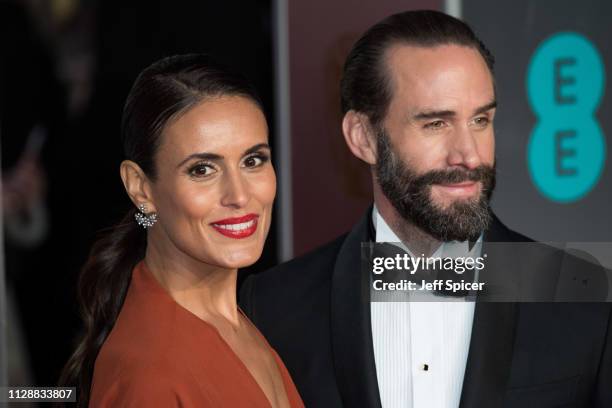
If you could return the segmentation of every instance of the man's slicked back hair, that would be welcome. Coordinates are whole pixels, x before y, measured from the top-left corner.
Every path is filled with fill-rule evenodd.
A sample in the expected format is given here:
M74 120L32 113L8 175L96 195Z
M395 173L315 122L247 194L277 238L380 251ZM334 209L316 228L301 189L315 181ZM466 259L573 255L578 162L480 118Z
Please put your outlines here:
M390 47L400 44L429 48L444 45L460 45L476 49L483 58L491 73L493 75L494 58L490 52L467 24L458 19L437 11L420 10L418 11L409 11L391 15L373 26L355 43L348 56L344 66L341 84L341 106L343 115L350 110L366 114L373 126L379 126L384 118L392 97L389 74L384 64L385 54Z

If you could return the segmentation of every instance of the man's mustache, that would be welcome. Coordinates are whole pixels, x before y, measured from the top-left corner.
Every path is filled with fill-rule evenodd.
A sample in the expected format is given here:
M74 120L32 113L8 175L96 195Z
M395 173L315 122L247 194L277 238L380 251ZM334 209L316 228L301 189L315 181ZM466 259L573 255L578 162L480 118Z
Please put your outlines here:
M495 169L491 166L485 165L481 165L473 169L460 169L438 170L433 170L417 177L414 181L413 186L427 186L435 184L455 184L468 181L477 182L482 182L485 184L495 176Z

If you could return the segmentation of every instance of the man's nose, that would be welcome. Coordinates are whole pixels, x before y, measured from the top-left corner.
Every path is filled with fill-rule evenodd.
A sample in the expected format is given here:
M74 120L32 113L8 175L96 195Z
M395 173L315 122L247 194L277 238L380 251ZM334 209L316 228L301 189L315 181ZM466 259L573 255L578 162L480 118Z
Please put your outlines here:
M461 166L470 169L475 168L482 164L482 160L479 154L476 137L467 125L456 129L451 136L451 140L449 141L448 164L450 166Z

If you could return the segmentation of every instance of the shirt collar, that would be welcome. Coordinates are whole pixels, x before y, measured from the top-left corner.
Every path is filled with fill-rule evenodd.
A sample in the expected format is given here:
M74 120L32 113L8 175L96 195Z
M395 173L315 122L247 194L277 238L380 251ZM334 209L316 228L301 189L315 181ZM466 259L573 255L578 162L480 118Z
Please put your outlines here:
M470 241L453 241L443 242L441 246L430 256L435 257L449 257L453 258L476 252L476 257L479 254L482 246L482 240L483 236L482 232L474 245L470 245ZM375 230L375 241L378 242L399 243L403 249L407 251L411 256L415 256L401 243L401 241L389 226L377 209L376 205L374 203L372 213L372 223Z

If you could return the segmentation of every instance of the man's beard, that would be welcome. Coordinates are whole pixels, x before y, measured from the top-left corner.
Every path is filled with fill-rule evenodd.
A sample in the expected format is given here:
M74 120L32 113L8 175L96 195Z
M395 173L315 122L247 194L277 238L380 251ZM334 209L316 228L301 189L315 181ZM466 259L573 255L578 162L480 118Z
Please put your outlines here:
M377 161L375 169L377 178L382 191L402 218L409 221L434 238L440 241L475 241L489 225L491 217L489 203L495 184L495 167L484 165L471 169L433 170L420 175L399 158L386 133L383 129L377 132ZM481 182L481 191L478 197L466 199L458 199L443 208L434 202L432 196L432 184L454 184L466 181Z

